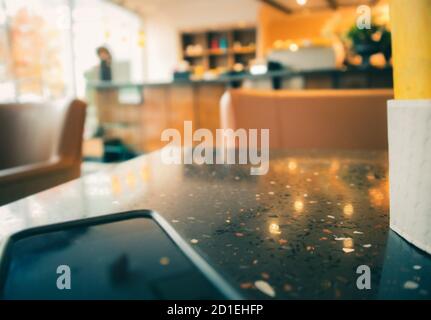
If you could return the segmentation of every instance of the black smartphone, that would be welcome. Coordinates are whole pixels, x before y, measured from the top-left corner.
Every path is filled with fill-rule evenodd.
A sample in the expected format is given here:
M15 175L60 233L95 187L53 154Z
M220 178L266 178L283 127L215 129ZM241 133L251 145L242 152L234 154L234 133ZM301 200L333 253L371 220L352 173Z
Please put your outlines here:
M151 211L133 211L30 229L23 231L11 236L5 248L0 268L0 298L5 299L124 299L242 299L240 295L233 287L187 244L161 216Z

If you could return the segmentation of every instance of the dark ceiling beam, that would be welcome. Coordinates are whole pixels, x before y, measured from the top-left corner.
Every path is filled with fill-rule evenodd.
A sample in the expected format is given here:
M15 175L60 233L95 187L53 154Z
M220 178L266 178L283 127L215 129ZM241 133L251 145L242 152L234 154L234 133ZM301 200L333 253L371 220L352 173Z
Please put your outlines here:
M275 0L259 0L263 3L267 4L280 11L287 14L291 14L292 12L293 11L289 8L283 5Z
M336 0L327 0L328 5L331 9L336 10L338 8L338 4Z

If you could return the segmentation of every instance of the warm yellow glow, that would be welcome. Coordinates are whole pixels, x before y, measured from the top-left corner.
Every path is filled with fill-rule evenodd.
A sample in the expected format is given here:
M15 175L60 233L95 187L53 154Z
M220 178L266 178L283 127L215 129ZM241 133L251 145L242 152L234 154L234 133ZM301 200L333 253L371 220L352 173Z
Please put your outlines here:
M141 170L141 176L143 181L147 181L149 180L150 174L149 169L147 165L144 165Z
M113 194L120 194L122 191L121 184L119 178L116 176L112 176L111 179L111 186Z
M299 48L297 44L295 43L293 43L289 45L289 50L293 52L295 52L299 50Z
M346 248L353 248L354 246L354 240L351 238L347 238L343 240L343 247Z
M290 160L288 163L288 167L289 171L294 171L296 170L298 166L296 161L294 160Z
M284 42L281 40L277 40L273 43L273 47L276 49L282 49L284 45Z
M134 172L129 172L127 175L127 180L126 178L127 185L131 188L133 188L134 187L136 183L136 179L134 174L132 173Z
M384 4L374 8L374 14L373 18L376 24L381 25L388 25L390 20L390 17L389 4Z
M280 228L278 224L276 223L271 223L269 227L269 232L272 234L281 234Z
M367 178L370 182L371 181L375 180L375 175L371 173L367 174Z
M351 204L347 204L343 207L343 211L346 216L351 216L354 212L354 206Z
M382 191L377 188L373 188L369 190L370 201L372 205L376 206L380 206L383 205L385 197Z
M143 31L139 31L138 36L138 45L142 48L146 47L145 46L145 32Z
M303 201L300 200L296 200L294 203L294 207L295 211L298 211L296 212L301 213L303 211L304 207L304 205Z
M332 162L331 160L330 171L332 173L333 173L337 172L340 168L340 164L338 160L333 160Z
M297 4L303 6L307 3L307 0L296 0Z
M165 266L169 265L170 261L171 260L167 257L162 257L160 260L160 264L164 266Z

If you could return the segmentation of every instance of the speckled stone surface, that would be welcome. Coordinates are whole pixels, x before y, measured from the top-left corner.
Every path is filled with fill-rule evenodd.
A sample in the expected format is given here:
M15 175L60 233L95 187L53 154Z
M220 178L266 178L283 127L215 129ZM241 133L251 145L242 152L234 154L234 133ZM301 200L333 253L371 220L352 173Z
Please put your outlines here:
M3 250L5 242L12 233L31 227L136 209L152 209L159 213L211 264L248 298L296 299L301 298L354 299L418 298L431 300L431 257L407 243L389 228L387 154L376 152L320 151L270 151L270 171L265 176L251 176L247 165L161 165L160 153L153 153L119 165L111 170L94 174L0 208L0 250ZM358 290L356 270L362 264L371 268L371 290Z

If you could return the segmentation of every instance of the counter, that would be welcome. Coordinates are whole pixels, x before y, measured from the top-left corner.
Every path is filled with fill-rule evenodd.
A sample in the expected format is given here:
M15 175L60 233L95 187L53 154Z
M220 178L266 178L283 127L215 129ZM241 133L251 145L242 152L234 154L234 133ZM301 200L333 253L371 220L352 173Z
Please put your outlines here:
M309 89L313 89L332 88L336 89L341 88L349 89L354 88L389 88L393 87L392 76L393 71L391 67L380 68L368 67L363 68L359 67L351 68L311 70L292 70L288 69L277 71L270 71L264 74L253 75L247 72L234 75L222 75L216 78L212 79L186 80L186 79L167 81L150 81L137 83L117 82L110 83L102 82L95 82L89 83L89 88L99 89L141 87L168 85L183 84L197 85L202 84L223 84L232 87L234 82L240 82L248 80L255 81L266 79L273 80L271 79L279 78L287 80L293 78L300 77L304 78L304 88ZM349 77L353 78L356 77L356 82L349 81ZM325 77L327 77L326 81L318 82Z
M97 82L88 84L98 112L98 119L108 138L119 138L137 152L149 152L162 147L160 139L161 132L167 128L182 129L184 121L192 121L196 129L201 128L210 129L214 135L215 130L220 127L219 103L221 97L227 88L243 86L269 89L273 86L285 88L316 89L345 88L383 88L392 87L392 68L383 69L369 68L365 69L355 68L356 69L333 70L295 71L290 70L278 71L272 71L262 75L253 75L247 74L224 76L211 80L199 80L195 81L187 80L160 82L126 83L109 83Z
M0 208L0 252L10 234L27 228L136 209L153 209L166 218L184 239L190 243L203 257L248 298L271 298L256 288L255 281L264 281L274 289L276 299L318 298L331 299L367 299L408 298L431 299L431 257L413 247L389 229L388 202L387 154L383 152L311 151L271 151L268 175L251 177L248 165L164 165L160 159L160 152L155 152L116 166L111 170L93 174ZM368 266L371 271L371 290L359 290L356 284L358 266Z

